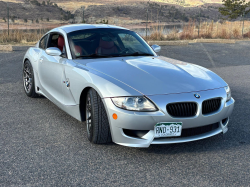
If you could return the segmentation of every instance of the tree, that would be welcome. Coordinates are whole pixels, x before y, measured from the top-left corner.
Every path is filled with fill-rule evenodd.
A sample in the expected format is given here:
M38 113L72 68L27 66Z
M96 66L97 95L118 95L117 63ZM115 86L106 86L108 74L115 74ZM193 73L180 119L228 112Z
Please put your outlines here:
M27 19L25 17L24 22L25 23L27 23Z
M40 20L36 19L36 23L39 23L39 21Z
M6 22L6 18L4 17L3 16L3 21Z
M49 22L49 18L47 18L47 22Z
M30 1L31 4L39 6L41 5L37 0L34 0Z
M44 6L46 5L44 0L42 3L43 7Z
M243 16L249 12L250 12L250 9L247 8L250 7L250 2L246 3L245 0L222 0L223 4L224 7L220 7L219 10L220 13L224 16L226 16L231 19L235 19L241 16Z
M243 18L242 31L242 35L243 37L244 27L244 16L250 12L249 6L250 8L250 2L246 3L245 0L222 0L223 2L224 7L219 8L219 12L224 16L228 16L228 18L233 19L235 19L241 16Z
M68 16L67 18L67 15L64 14L63 16L63 20L67 20Z

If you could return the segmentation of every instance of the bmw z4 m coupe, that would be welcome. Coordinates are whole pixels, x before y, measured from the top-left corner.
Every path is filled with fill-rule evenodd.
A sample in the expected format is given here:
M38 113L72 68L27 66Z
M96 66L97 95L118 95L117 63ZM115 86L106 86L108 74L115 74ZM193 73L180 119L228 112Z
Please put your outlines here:
M90 142L98 144L112 142L129 147L148 147L152 144L167 144L187 142L203 139L222 133L226 133L228 129L229 117L233 110L235 101L232 97L229 85L221 78L211 71L200 66L157 55L161 48L156 45L150 46L136 33L124 28L108 25L97 25L80 24L58 27L45 34L35 46L28 49L23 60L23 84L25 93L30 97L44 96L70 115L82 122L86 121L87 138Z

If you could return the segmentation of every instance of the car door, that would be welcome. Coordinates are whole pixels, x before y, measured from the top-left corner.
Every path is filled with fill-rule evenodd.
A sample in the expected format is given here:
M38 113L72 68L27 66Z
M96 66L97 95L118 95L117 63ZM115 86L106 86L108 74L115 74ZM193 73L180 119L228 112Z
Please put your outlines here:
M49 34L46 39L47 39L47 43L43 46L41 45L42 50L38 61L38 74L42 88L41 88L43 93L49 98L53 100L53 99L61 103L63 103L64 97L62 86L63 86L65 81L64 78L64 66L65 62L67 59L60 56L51 56L46 53L46 49L49 45L51 35Z

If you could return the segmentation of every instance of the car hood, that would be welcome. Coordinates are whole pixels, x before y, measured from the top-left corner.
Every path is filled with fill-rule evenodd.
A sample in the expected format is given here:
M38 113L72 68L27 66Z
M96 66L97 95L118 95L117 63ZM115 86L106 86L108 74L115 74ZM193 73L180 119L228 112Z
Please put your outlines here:
M211 71L205 68L192 64L164 57L118 57L116 58L88 59L79 59L75 61L92 69L107 75L133 88L141 93L145 95L166 94L189 92L195 92L199 91L204 90L214 89L223 87L227 85L224 80L217 75Z

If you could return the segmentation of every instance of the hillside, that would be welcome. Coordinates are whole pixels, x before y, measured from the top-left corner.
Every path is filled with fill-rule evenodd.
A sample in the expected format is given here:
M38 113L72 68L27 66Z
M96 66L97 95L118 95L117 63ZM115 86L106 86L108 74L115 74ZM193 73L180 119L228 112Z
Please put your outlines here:
M11 0L9 1L0 1L0 18L7 18L7 4L8 2L10 17L12 21L16 19L24 19L28 21L32 21L30 20L36 21L36 19L40 20L40 21L49 19L50 20L67 20L73 17L73 16L70 12L63 9L57 6L49 5L38 5L34 3L30 3L33 1L26 0L26 1Z
M117 5L121 5L134 3L143 2L145 3L149 1L147 0L100 0L75 0L71 1L67 0L50 0L53 2L57 3L58 5L59 6L67 10L73 11L78 8L82 6L97 5L110 5L108 4ZM197 6L207 4L212 4L216 3L221 4L222 2L222 0L150 0L150 2L152 2L164 4L173 4L177 5L188 6L192 7L193 6ZM2 0L4 1L20 3L24 2L26 0ZM37 0L41 3L44 1L46 2L49 0Z
M201 17L201 21L206 20L217 20L220 16L218 9L219 5L215 4L208 4L197 7L185 7L177 5L173 6L173 5L153 3L138 2L140 3L133 3L132 5L124 4L116 5L112 4L106 5L92 5L85 7L84 14L84 18L86 22L92 22L99 21L104 19L109 20L111 24L121 21L123 26L124 25L135 23L142 23L146 21L147 15L147 8L148 10L148 16L149 22L155 23L158 22L170 23L183 22L187 22L191 19L193 20L197 20ZM82 20L83 13L83 9L81 8L75 11L75 18L78 22Z
M9 2L10 14L13 17L23 19L41 19L47 18L57 20L72 20L69 22L82 22L82 14L83 10L82 7L84 7L84 18L86 22L91 23L99 22L104 19L109 21L114 24L122 20L126 24L138 24L145 22L147 17L146 10L149 9L149 20L152 22L163 22L167 23L172 22L186 22L191 19L198 19L200 14L201 20L218 20L219 16L218 9L219 4L203 4L203 5L194 7L190 6L181 6L186 5L186 1L200 1L198 0L153 0L149 3L145 0L101 0L103 1L95 0L80 0L76 1L58 0L49 1L37 0L4 0L0 2L0 17L6 17L7 12L6 7L7 6L6 2ZM180 5L166 4L171 1L179 2ZM202 0L203 3L207 1L217 1L215 0Z
M122 5L134 3L139 3L141 2L146 3L150 1L148 0L100 0L75 0L71 1L65 0L53 0L53 2L55 2L61 6L67 7L71 8L73 3L75 5L73 6L78 6L99 5ZM212 4L216 3L221 4L222 2L222 0L150 0L151 3L170 4L185 6L189 6L190 7L202 5L207 4ZM42 1L44 0L40 0L38 1ZM22 0L18 0L20 1Z

